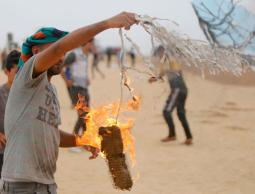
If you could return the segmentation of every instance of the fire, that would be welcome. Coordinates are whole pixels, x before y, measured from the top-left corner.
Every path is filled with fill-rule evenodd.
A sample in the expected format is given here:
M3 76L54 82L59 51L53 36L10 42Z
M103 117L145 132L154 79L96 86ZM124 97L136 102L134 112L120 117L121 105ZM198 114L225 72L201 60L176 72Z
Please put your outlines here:
M77 142L79 146L86 145L90 145L101 149L101 138L98 133L100 127L109 127L114 125L120 128L124 147L124 153L128 152L133 165L135 162L135 151L134 138L132 135L131 130L134 125L134 120L130 118L126 119L125 118L125 122L121 122L116 120L119 108L121 105L120 110L121 112L134 111L140 110L139 109L141 101L141 97L137 96L133 96L133 98L126 103L120 104L116 102L96 108L88 108L84 102L84 98L79 94L79 99L77 103L75 108L79 111L80 115L85 112L87 113L84 118L84 122L86 122L86 130L82 136L77 138Z

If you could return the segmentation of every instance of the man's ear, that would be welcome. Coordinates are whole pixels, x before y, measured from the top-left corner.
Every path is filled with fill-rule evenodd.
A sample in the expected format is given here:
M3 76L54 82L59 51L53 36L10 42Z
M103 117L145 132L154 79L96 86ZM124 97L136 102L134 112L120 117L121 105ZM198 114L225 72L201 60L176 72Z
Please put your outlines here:
M33 55L37 54L39 51L39 47L35 46L34 47L33 45L32 50Z

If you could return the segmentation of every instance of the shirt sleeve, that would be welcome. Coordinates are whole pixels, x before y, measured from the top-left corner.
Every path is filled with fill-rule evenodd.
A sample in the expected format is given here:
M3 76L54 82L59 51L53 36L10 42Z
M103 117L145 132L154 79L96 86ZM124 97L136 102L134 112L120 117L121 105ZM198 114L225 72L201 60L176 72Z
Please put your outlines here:
M18 84L24 84L25 87L34 87L38 86L38 85L42 80L47 79L47 71L46 71L35 78L33 78L33 72L35 64L35 61L36 55L32 57L19 69L19 70L15 79L15 81L21 82Z

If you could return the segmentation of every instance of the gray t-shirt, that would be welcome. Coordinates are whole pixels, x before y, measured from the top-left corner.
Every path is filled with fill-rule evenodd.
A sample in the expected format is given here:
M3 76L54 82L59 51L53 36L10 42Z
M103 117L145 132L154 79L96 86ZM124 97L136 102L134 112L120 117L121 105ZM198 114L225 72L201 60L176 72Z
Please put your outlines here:
M15 80L11 88L6 107L5 118L5 131L7 142L4 154L4 163L2 173L2 180L14 182L36 182L46 184L50 184L55 183L54 178L54 174L56 170L56 163L58 155L58 149L60 141L60 136L58 128L60 121L59 103L57 98L55 89L48 80L46 71L35 79L32 78L32 74L34 66L34 56L26 62L16 75Z
M4 121L5 109L9 93L9 89L7 85L8 84L5 84L0 87L0 132L4 134ZM0 154L3 154L4 152L4 148L0 149Z

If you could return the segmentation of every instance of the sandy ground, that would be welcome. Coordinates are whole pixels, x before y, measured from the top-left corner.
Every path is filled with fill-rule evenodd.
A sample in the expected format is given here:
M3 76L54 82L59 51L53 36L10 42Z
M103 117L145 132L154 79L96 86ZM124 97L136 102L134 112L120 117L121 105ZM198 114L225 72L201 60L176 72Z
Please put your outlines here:
M245 86L245 81L240 80L240 84L233 84L232 78L228 77L227 82L233 85L229 85L202 79L193 73L185 72L185 77L189 90L189 96L187 102L187 115L194 137L194 145L188 147L182 144L185 138L182 128L174 111L174 119L176 124L178 140L172 143L161 143L160 138L167 136L167 127L162 117L161 112L169 91L167 83L156 83L149 86L146 76L132 73L133 83L137 93L143 97L141 111L131 115L136 119L133 134L136 140L136 153L137 165L131 170L135 181L131 192L116 191L113 187L105 161L101 158L91 161L87 159L89 154L84 151L80 153L73 153L66 149L60 149L56 178L59 194L106 194L123 193L146 194L253 194L255 190L255 142L255 129L254 125L255 113L255 90L253 86ZM120 94L119 83L119 73L117 65L110 69L105 68L103 63L101 67L106 75L105 79L100 78L99 74L92 80L90 89L92 102L92 107L108 103L118 99ZM76 112L72 109L65 85L60 77L56 77L53 81L57 87L61 105L62 123L61 128L71 132L76 118ZM0 80L3 84L4 76L1 72ZM248 76L255 76L254 73ZM130 97L125 93L126 98Z

